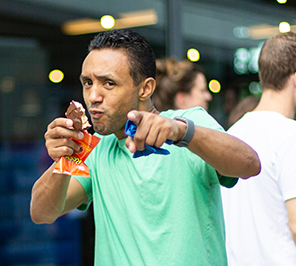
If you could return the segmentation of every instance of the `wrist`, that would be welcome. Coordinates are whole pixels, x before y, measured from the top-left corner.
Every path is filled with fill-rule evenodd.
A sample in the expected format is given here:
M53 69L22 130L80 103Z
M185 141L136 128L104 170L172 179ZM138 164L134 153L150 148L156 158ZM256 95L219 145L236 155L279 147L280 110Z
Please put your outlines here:
M188 119L184 117L177 116L177 117L173 118L176 120L184 123L185 125L186 123L186 130L185 132L179 140L175 141L174 140L174 145L178 146L179 147L187 147L193 136L195 127L193 121Z

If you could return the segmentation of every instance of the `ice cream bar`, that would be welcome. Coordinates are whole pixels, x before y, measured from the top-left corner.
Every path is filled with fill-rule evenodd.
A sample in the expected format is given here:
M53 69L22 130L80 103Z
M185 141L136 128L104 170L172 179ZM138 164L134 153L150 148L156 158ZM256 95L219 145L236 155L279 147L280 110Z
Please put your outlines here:
M80 103L76 101L72 100L65 114L67 118L72 119L73 121L73 127L77 130L85 130L91 127L91 125L89 124L87 116L85 114L85 110L81 103Z

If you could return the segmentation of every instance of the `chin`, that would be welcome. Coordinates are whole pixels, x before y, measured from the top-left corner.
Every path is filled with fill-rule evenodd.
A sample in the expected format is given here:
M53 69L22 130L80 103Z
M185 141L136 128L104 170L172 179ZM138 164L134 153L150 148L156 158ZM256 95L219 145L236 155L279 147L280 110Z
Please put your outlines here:
M105 129L104 126L100 125L93 125L93 128L95 132L101 135L109 135L105 133Z

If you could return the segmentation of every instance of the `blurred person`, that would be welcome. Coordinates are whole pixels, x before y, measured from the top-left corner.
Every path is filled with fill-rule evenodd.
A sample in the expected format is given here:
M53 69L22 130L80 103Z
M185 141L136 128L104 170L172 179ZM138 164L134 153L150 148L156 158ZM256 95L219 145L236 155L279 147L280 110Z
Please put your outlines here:
M261 173L257 176L248 180L240 181L232 190L222 189L223 206L225 216L227 253L230 266L260 266L264 265L283 266L296 266L296 141L296 123L293 119L295 114L296 102L296 33L289 32L281 34L267 40L262 48L259 59L259 77L263 90L260 101L255 110L246 114L228 130L229 133L246 142L257 151L262 165Z
M235 81L231 83L230 87L226 88L226 89L224 93L224 101L222 113L223 118L221 123L226 130L228 127L228 121L231 110L238 104L239 100L238 92L238 88L237 81Z
M224 100L223 111L227 114L225 115L229 115L229 114L233 108L237 105L239 100L238 99L238 90L236 87L237 81L235 82L233 82L231 87L227 88L224 95L225 99Z
M247 96L247 97L243 99L230 111L229 115L227 128L231 127L231 126L241 118L248 112L253 111L256 106L257 106L259 102L259 98L256 96Z
M69 138L80 139L81 132L73 130L73 120L60 117L49 124L45 137L48 153L55 162L45 171L32 187L31 210L32 220L36 223L52 223L59 217L73 209L78 208L84 211L92 201L96 231L95 242L95 265L218 265L227 265L224 238L224 227L220 189L220 184L232 186L238 179L226 176L248 178L257 174L260 170L260 162L255 151L243 142L225 133L220 125L200 107L184 110L158 112L153 105L151 97L155 88L155 63L154 54L146 39L131 30L114 30L100 33L91 41L88 54L83 63L80 79L83 87L83 96L96 134L101 140L86 160L92 178L53 173L54 167L61 156L70 155L79 150L79 145ZM133 153L145 150L145 145L165 148L169 151L169 155L152 154L133 159ZM124 130L127 121L132 121L137 125L135 135L127 137ZM165 144L167 140L173 141L173 145Z
M168 58L166 59L160 59L156 60L156 87L153 96L154 104L159 111L164 111L170 109L186 109L199 106L208 111L208 105L212 98L211 93L208 91L206 78L201 67L188 60L178 61L174 58Z

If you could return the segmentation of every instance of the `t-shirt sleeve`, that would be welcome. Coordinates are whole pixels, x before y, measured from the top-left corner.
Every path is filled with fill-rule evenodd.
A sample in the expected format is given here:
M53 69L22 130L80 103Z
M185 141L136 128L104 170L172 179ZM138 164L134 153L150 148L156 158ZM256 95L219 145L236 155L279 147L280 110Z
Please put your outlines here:
M185 110L180 110L176 111L176 115L175 116L179 115L187 118L193 121L195 125L220 131L225 132L225 131L221 125L206 111L203 109L199 107L194 107L196 108L193 108Z
M87 194L87 201L82 203L77 209L83 211L87 209L92 201L92 182L91 178L87 177L77 176L73 176L81 185L83 187Z
M222 186L227 188L231 188L235 186L237 184L238 180L238 178L223 176L219 176L219 181Z

